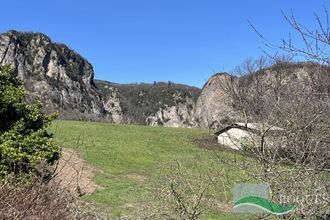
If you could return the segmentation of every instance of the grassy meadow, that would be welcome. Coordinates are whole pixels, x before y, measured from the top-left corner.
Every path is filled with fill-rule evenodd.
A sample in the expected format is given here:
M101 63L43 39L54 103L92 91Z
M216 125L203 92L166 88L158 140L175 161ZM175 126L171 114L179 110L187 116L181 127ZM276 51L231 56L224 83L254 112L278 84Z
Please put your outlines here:
M166 189L169 185L168 177L173 173L173 169L179 165L181 170L185 173L182 179L189 184L208 185L212 179L212 186L205 196L212 199L217 204L225 204L229 201L230 208L232 186L235 182L244 181L247 176L246 170L233 166L234 161L240 164L250 160L240 155L228 152L202 149L192 142L194 138L208 135L206 130L177 128L168 128L134 125L117 125L106 123L67 121L54 121L50 129L56 140L63 147L76 149L82 156L87 163L97 168L98 172L95 173L95 182L103 187L90 195L83 198L94 203L111 217L118 217L128 215L145 205L156 203L155 195L159 189ZM213 208L209 208L201 215L201 219L246 219L246 217L227 212L215 205Z

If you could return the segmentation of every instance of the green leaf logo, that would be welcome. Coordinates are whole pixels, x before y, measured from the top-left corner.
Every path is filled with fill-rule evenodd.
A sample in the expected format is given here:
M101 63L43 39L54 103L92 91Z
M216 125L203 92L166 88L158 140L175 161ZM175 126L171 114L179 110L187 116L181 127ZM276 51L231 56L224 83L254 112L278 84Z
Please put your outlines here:
M294 205L284 206L280 206L282 205L275 204L268 200L264 198L257 197L251 196L247 196L249 197L244 197L235 202L233 209L234 207L234 209L241 206L251 206L256 207L265 211L272 214L279 215L283 215L288 213L292 211L295 207Z

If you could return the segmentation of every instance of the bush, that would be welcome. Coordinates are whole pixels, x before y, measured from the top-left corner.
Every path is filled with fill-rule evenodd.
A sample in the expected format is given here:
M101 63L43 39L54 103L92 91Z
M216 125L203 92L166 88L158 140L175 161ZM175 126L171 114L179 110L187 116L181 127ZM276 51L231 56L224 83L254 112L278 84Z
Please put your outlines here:
M0 183L0 219L4 220L15 219L101 219L101 217L91 211L85 210L90 207L82 203L78 198L65 189L61 188L59 184L55 182L51 182L47 184L43 184L39 179L33 179L25 184L21 182L17 182L9 178Z
M60 147L52 140L51 136L46 129L49 124L56 116L55 114L47 115L41 112L42 105L39 103L32 105L27 104L25 100L25 92L21 82L13 76L14 70L9 66L0 66L0 120L1 124L0 129L0 177L10 173L18 174L36 172L36 165L42 162L46 162L47 164L51 164L59 158L60 154Z

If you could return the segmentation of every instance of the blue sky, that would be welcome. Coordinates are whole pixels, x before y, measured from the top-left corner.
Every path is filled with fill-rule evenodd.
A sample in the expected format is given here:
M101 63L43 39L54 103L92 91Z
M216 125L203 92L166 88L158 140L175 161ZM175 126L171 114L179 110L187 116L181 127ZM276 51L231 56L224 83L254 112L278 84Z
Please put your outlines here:
M95 71L95 78L121 83L138 82L171 81L202 87L206 80L215 72L229 71L249 57L258 57L261 53L259 48L262 44L247 22L249 20L269 39L275 42L288 35L290 31L281 14L281 10L289 14L292 8L298 20L310 27L315 26L313 19L313 13L323 13L323 6L329 7L329 0L230 0L127 0L58 0L54 1L38 0L12 0L1 2L0 25L0 33L10 30L43 32L56 42L65 43L92 63Z

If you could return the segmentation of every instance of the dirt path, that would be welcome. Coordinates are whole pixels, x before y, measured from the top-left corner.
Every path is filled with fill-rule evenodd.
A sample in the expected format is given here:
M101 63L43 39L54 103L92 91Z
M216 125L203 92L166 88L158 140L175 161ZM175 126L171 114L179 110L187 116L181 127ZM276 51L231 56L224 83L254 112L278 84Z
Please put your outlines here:
M58 163L57 168L57 174L54 180L64 187L66 187L72 192L76 193L81 196L81 195L90 194L101 187L94 182L93 181L93 176L97 170L91 166L87 165L85 161L79 156L77 152L72 149L62 148L62 156Z

